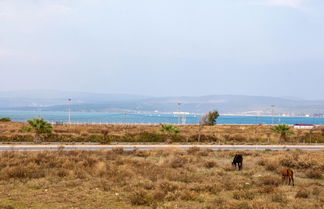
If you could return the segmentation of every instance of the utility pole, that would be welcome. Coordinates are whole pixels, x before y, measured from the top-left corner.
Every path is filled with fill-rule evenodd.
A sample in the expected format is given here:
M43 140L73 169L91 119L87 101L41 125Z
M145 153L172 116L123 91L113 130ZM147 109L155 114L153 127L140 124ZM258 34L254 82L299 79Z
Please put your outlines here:
M272 126L274 123L274 109L275 105L271 105L272 109Z
M68 98L68 123L71 124L71 98Z
M180 110L181 102L178 102L177 105L178 119L178 123L179 125L181 121L179 120L181 120L180 116L181 118L180 114Z

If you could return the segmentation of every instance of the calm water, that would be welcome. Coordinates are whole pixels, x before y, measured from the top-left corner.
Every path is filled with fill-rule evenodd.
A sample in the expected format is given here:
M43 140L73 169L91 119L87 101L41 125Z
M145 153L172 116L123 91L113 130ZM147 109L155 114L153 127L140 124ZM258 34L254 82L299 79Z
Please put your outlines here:
M113 113L91 112L71 112L71 121L75 123L135 123L148 124L171 123L178 124L178 119L177 115L169 114L129 114ZM68 122L68 116L67 112L44 112L22 111L0 111L0 117L10 117L14 121L18 121L23 122L36 117L42 117L49 121L56 122ZM220 116L217 121L217 123L222 124L271 124L272 122L272 117L270 116ZM279 124L277 123L294 124L298 123L317 124L324 124L324 118L298 117L274 117L274 123ZM186 124L198 124L201 115L186 115Z

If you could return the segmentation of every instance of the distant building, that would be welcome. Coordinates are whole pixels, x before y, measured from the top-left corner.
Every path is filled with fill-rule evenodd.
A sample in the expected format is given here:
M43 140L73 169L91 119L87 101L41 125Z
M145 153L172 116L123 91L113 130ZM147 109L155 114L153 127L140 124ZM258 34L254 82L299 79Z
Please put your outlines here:
M313 124L294 124L294 128L297 129L312 129L316 126Z

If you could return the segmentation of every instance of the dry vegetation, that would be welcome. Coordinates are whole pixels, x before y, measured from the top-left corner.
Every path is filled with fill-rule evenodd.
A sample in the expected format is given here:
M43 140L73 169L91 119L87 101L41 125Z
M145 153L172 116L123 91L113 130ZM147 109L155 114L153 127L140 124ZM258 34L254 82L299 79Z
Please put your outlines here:
M52 142L96 142L100 143L121 142L160 142L173 141L171 142L193 143L198 142L198 138L203 143L236 144L271 144L278 143L279 135L271 132L271 126L263 125L226 125L206 126L202 128L200 138L199 135L199 125L180 125L181 132L178 134L169 134L161 132L159 125L88 125L54 125L54 132L45 138L45 141ZM33 133L25 131L24 127L28 124L15 122L9 122L5 123L0 123L0 142L31 142L35 139ZM314 130L294 130L295 134L288 139L289 143L324 143L324 127L318 127Z
M94 152L82 151L22 152L0 152L0 208L4 209L69 208L128 208L149 208L172 209L176 208L195 209L303 209L319 209L324 207L324 183L322 174L324 170L324 151L310 152L298 150L284 151L245 151L240 153L244 155L244 167L242 171L235 171L231 165L232 156L237 152L229 151L215 151L192 148L188 150L176 150L136 151L126 152L121 149ZM295 187L282 185L279 171L282 166L291 167L295 173Z

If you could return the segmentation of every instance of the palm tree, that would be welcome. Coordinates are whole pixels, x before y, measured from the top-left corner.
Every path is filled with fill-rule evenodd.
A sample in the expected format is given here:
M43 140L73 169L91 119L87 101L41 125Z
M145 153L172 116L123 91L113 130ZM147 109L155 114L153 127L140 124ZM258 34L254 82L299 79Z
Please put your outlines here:
M42 118L34 118L36 119L28 120L28 122L29 124L34 131L35 133L35 142L39 142L41 138L42 138L44 134L48 134L52 133L52 129L53 129L51 124L46 121Z
M161 131L164 132L168 133L169 134L173 134L171 133L175 134L180 132L180 129L177 127L173 125L169 124L160 124L161 126Z
M280 124L275 126L272 129L273 132L280 134L280 143L285 142L288 136L292 135L293 134L295 133L289 129L291 128L286 124Z
M159 129L163 132L166 132L167 133L167 137L168 137L166 140L167 143L172 143L172 138L171 140L172 134L177 135L175 134L180 133L180 128L170 124L160 124L161 128Z

